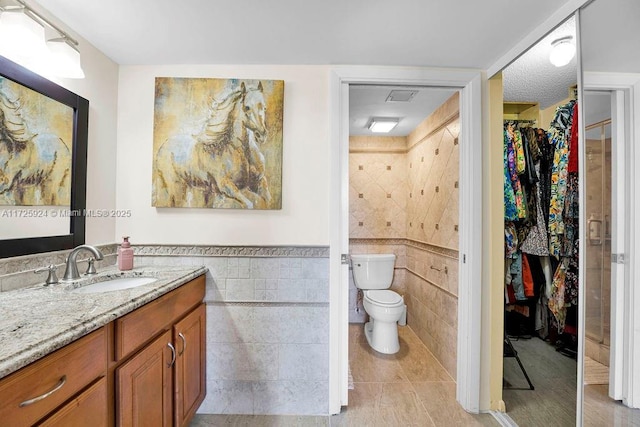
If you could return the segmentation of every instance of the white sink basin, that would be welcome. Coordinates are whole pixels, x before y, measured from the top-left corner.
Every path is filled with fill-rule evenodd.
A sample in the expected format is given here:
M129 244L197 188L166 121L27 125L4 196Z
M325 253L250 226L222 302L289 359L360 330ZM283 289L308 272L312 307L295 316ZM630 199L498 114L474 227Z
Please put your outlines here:
M148 277L130 277L128 278L118 278L99 282L73 289L72 292L81 293L90 293L107 292L128 289L149 284L158 280L156 278Z

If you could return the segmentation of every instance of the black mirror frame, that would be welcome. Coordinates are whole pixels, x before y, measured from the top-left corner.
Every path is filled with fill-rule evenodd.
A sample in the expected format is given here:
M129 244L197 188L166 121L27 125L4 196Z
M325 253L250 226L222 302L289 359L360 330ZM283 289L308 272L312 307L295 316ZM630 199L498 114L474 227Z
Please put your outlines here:
M87 160L88 124L89 101L76 94L5 58L0 56L0 75L70 107L74 110L72 151L72 164L70 210L80 215L69 216L70 222L69 234L64 235L0 240L0 258L3 258L47 252L70 249L85 242L85 224L86 192Z

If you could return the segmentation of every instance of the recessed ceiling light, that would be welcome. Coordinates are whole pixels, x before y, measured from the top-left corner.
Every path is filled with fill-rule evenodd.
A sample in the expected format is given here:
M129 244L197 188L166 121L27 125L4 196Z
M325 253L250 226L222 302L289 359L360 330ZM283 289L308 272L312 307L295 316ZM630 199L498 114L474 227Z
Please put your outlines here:
M397 126L399 119L397 118L372 118L368 126L368 129L375 133L387 133Z

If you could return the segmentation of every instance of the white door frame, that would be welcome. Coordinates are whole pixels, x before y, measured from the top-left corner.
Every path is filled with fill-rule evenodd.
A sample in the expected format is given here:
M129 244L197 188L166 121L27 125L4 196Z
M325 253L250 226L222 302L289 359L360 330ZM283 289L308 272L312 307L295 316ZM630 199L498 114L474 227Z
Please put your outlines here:
M612 127L614 140L618 141L612 148L613 173L612 192L612 253L624 255L624 263L612 263L611 355L610 360L610 398L621 400L629 407L640 408L640 315L634 313L640 305L640 252L637 247L640 236L640 228L636 220L636 213L640 211L640 185L637 181L640 177L636 166L640 159L640 74L584 72L583 90L601 90L613 92L612 109L612 118L618 117L617 123L623 122L622 126Z
M341 264L341 254L348 254L348 212L349 206L348 133L349 84L386 84L456 88L460 89L460 109L461 131L459 138L460 144L460 213L458 327L457 352L457 401L469 412L476 413L480 412L481 322L482 220L482 182L481 71L471 70L354 66L336 66L331 69L330 76L331 171L330 244L330 355L329 410L331 414L339 413L341 406L348 404L348 265Z

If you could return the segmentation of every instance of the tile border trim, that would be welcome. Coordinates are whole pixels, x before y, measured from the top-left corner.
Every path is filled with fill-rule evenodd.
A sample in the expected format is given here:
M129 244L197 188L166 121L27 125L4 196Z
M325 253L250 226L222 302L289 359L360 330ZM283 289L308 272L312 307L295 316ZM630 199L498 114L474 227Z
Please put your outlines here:
M290 258L329 258L329 246L224 246L202 245L151 245L138 244L132 246L134 250L134 254L138 256L189 256L212 257L273 257L277 258L281 257Z
M414 248L434 253L454 259L459 259L459 252L457 249L449 248L429 243L407 238L349 238L349 245L403 245L410 246Z

